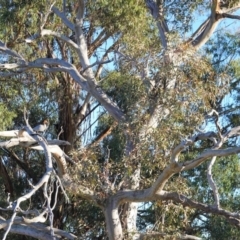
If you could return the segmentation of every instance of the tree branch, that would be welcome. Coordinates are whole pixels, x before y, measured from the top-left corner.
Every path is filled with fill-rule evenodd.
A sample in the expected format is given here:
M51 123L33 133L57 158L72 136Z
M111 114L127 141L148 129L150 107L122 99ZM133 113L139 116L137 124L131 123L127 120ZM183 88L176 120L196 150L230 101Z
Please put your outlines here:
M125 116L121 110L117 106L101 89L96 83L93 75L92 77L92 72L91 68L87 69L86 72L91 71L91 74L86 79L81 75L79 73L75 66L63 60L58 59L40 58L32 62L27 63L29 64L0 64L0 69L14 69L19 68L27 70L33 68L40 68L46 71L50 69L55 69L56 67L58 71L68 72L71 76L78 84L82 86L83 89L91 93L91 95L97 99L101 103L111 116L119 122L124 122ZM90 64L84 64L83 68L87 68ZM83 59L88 56L84 53Z
M143 190L125 190L117 192L114 196L114 197L118 202L118 204L121 204L121 202L143 202L161 200L171 200L182 205L183 206L188 206L188 207L197 209L207 213L211 213L223 216L233 225L240 227L240 215L239 213L231 212L228 211L223 209L217 208L214 206L201 203L195 201L188 198L184 195L180 194L176 192L159 191L156 193L151 194L151 188Z
M167 40L166 33L169 31L166 23L164 19L163 10L162 4L161 6L159 3L159 7L156 2L152 0L147 0L145 1L147 6L150 11L150 12L153 17L157 22L157 26L159 31L160 38L162 45L165 50L167 49Z
M104 31L106 30L103 30L94 41L95 42L92 42L88 50L88 53L90 57L94 51L101 45L103 44L103 42L107 40L110 36L110 34L108 34Z
M219 16L223 18L236 19L240 20L240 16L236 15L234 15L226 13L220 13Z
M26 63L25 59L19 54L13 50L11 50L8 48L7 47L1 40L0 42L0 51L1 51L6 54L18 59L22 61L20 62L22 62Z
M25 128L29 135L32 135L35 141L36 141L41 145L44 150L45 156L46 166L46 170L43 176L40 180L34 187L33 189L23 196L18 198L15 203L13 208L14 210L13 214L9 222L8 226L4 235L3 240L5 240L12 227L17 214L20 207L21 202L25 201L35 194L37 190L45 184L47 184L48 181L53 170L52 162L51 158L51 154L43 138L35 134L34 132L28 123L28 120L25 114L25 120L27 125Z
M171 193L163 191L159 194L156 194L156 197L162 200L172 200L177 203L179 203L184 206L189 206L187 207L198 209L203 211L203 212L216 214L222 216L223 216L233 225L240 227L240 214L238 213L233 213L226 210L220 209L213 206L201 203L191 200L185 196L176 192L171 192Z
M240 153L240 147L237 147L233 148L221 149L215 150L213 149L207 150L201 154L196 158L193 160L182 163L182 171L188 170L198 166L207 159L212 157L215 156L221 157L222 156L227 156Z
M148 232L146 233L142 233L136 234L133 236L138 236L138 240L143 240L154 239L158 238L159 239L167 239L184 240L201 240L203 239L192 235L184 234L186 235L182 234L170 235L165 233L157 232Z
M46 36L47 35L56 37L69 45L75 49L78 50L78 45L69 38L64 35L61 34L57 32L47 29L42 29L40 33L35 34L31 37L24 40L28 43L30 43L34 41L34 40L40 37Z
M75 30L74 24L70 21L69 21L65 15L65 14L64 12L60 12L57 7L52 6L54 7L51 8L52 12L53 12L60 18L65 25L73 31Z
M81 70L81 74L82 74L88 69L96 65L101 65L112 62L112 60L98 61L97 59L97 61L85 68L86 69Z
M213 192L215 203L215 207L219 208L220 206L220 202L219 198L218 189L213 179L212 174L212 167L214 164L216 160L216 156L214 156L210 162L209 161L207 172L207 176L208 182Z
M86 187L81 184L80 184L73 180L71 178L68 174L64 174L62 178L61 177L61 181L63 185L66 190L75 194L77 194L83 198L86 199L93 201L95 205L99 206L102 210L103 209L103 205L101 201L101 199L99 199L96 193L92 190L87 187Z
M50 233L49 229L46 225L38 223L26 223L22 217L16 217L10 231L11 233L15 233L29 236L43 240L51 240L53 239ZM73 240L77 238L76 236L70 233L54 228L55 235L56 239L60 239L65 238L71 240ZM6 229L9 223L9 220L5 220L4 218L0 217L0 229Z

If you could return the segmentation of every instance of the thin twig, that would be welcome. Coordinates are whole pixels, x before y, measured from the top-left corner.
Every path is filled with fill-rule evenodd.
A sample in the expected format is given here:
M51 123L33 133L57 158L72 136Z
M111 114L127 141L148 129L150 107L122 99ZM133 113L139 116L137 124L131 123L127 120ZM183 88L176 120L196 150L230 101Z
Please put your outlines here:
M83 74L87 69L91 68L96 65L98 65L102 64L100 65L104 64L109 63L113 61L113 59L109 60L103 61L98 61L98 60L92 64L88 66L79 73Z

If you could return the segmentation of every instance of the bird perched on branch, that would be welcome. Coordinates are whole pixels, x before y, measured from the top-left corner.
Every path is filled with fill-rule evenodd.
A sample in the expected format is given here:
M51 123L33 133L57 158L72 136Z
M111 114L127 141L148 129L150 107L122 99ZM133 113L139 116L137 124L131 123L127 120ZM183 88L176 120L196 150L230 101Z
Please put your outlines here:
M41 123L33 128L34 131L39 134L44 134L47 129L49 125L49 123L48 119L44 119Z

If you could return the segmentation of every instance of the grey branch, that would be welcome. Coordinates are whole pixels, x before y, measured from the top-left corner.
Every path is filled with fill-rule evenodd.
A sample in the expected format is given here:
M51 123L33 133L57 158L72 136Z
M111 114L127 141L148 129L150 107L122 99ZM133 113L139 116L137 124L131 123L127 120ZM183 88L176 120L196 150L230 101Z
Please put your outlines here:
M16 58L24 62L24 63L26 62L24 58L19 54L13 50L11 50L8 48L7 47L1 40L0 43L0 51L4 52L6 54Z
M216 160L216 156L214 156L210 162L209 161L207 172L207 177L209 185L211 188L213 192L215 203L215 205L218 209L220 206L220 202L219 198L218 189L213 179L212 174L212 168Z
M103 106L109 113L109 114L119 122L125 121L125 115L118 107L101 89L96 83L94 79L95 79L91 72L90 76L89 73L90 67L87 71L88 73L85 79L79 72L75 66L63 60L58 59L40 58L27 64L0 64L0 69L18 69L18 68L27 70L33 68L40 68L47 71L47 70L57 68L57 72L58 71L68 72L71 76L83 89L87 91L100 102ZM86 68L91 64L84 64L83 67ZM88 55L83 54L85 59Z
M14 211L12 216L6 229L6 231L4 235L3 240L5 240L9 232L12 231L15 218L16 218L18 210L20 207L21 202L28 200L31 196L35 194L37 190L45 184L47 184L51 174L53 170L52 160L51 158L51 154L43 138L35 134L32 129L28 123L28 120L25 115L25 120L27 125L25 128L25 129L30 136L44 149L46 164L46 170L44 174L37 184L35 185L33 189L31 189L28 193L23 196L18 198L15 203L14 207Z
M102 61L98 61L98 60L92 64L88 66L80 72L82 73L80 74L83 74L87 69L92 67L96 65L100 65L112 62L113 60L112 59L110 60Z
M61 34L57 32L47 29L42 29L40 33L35 34L31 37L30 37L25 40L27 43L31 43L32 42L36 39L40 37L42 37L46 35L53 36L54 36L66 43L73 47L73 48L77 50L78 49L78 45L73 41L69 38L64 35Z
M41 15L40 24L40 29L43 29L47 22L48 18L52 11L52 7L54 6L55 2L55 0L49 7L48 11L43 15L45 16Z
M183 206L187 206L191 208L193 208L201 210L207 213L211 213L223 216L233 225L240 227L240 214L238 213L230 212L226 210L218 208L217 208L214 206L209 205L197 202L190 199L183 195L176 192L168 192L162 191L161 193L156 195L156 199L167 200L173 200L174 202L182 204Z
M168 32L168 28L165 20L164 19L163 13L163 9L161 4L158 6L156 2L152 0L147 0L145 1L147 6L150 11L150 12L153 17L157 22L157 26L158 28L161 41L162 44L164 49L166 50L167 48L167 40L166 33Z
M28 223L28 221L25 222L26 218L25 220L21 217L16 217L10 231L11 233L15 233L30 236L38 239L45 240L52 240L49 229L50 228L45 225L40 223L31 222L33 223ZM56 239L60 239L65 238L71 240L78 238L74 235L58 229L54 229ZM0 217L0 229L6 229L9 223L9 220L5 220L4 218Z
M3 137L14 137L7 141L0 142L0 145L1 147L10 148L14 146L20 145L24 147L27 147L32 146L37 144L37 142L34 138L33 136L38 134L33 133L35 134L30 135L26 130L22 129L23 130L16 130L4 131L0 131L0 136ZM70 145L70 143L66 141L55 139L53 140L49 140L47 141L48 145L53 145L51 146L58 145Z
M236 19L240 20L240 16L236 15L229 14L225 13L220 14L220 16L224 18Z
M74 24L70 21L68 20L64 13L60 12L59 9L53 6L52 8L52 12L54 12L62 21L65 25L73 31L75 30Z
M138 237L133 239L144 240L149 240L158 238L159 239L168 239L185 240L201 240L203 239L192 235L184 234L186 235L180 234L173 236L170 235L162 232L153 232L153 231L151 232L135 234L136 237Z

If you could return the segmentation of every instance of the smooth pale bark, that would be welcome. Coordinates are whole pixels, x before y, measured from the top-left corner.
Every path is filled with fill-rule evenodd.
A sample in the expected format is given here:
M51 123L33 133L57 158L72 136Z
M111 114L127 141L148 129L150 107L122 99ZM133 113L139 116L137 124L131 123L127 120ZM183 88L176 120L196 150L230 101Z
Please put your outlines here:
M106 206L105 207L104 212L106 223L109 240L122 240L123 238L123 232L118 211L119 204L118 203L118 199L117 199L113 197L109 197L107 200Z
M217 208L221 207L220 206L220 203L218 190L217 186L214 181L213 179L212 172L212 168L216 160L216 156L214 156L210 162L209 161L207 172L207 177L209 185L211 188L213 192L215 203L214 203Z
M53 238L50 233L49 228L47 225L39 223L25 223L24 219L21 217L16 217L14 221L14 223L11 228L11 233L14 233L27 236L33 237L38 239L47 240L52 240ZM60 239L65 238L71 240L78 238L74 235L58 229L53 229L56 234L56 239ZM6 229L9 223L10 222L4 219L5 218L0 217L0 229Z

